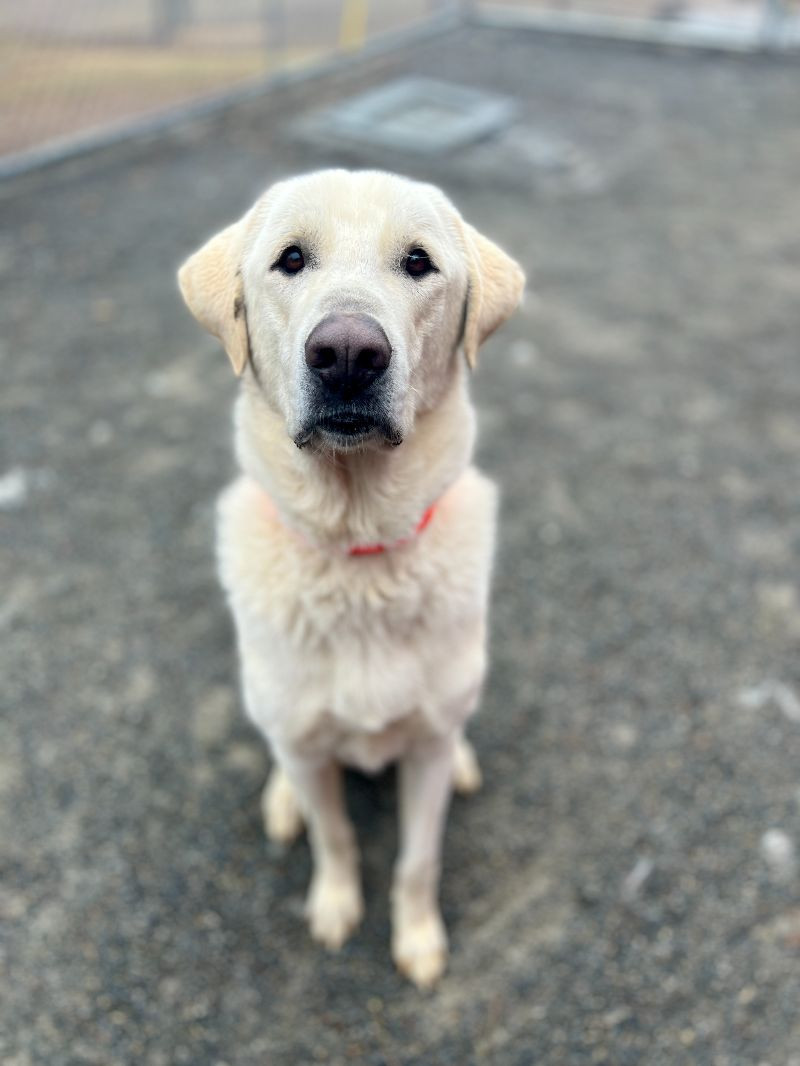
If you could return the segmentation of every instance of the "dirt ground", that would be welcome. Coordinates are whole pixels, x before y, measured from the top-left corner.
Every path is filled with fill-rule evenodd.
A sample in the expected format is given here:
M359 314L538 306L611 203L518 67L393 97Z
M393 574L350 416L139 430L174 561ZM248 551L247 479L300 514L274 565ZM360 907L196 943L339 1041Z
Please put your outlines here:
M800 840L800 639L798 461L800 450L800 101L797 66L786 61L684 54L466 29L314 85L285 90L212 119L1 186L0 600L3 982L0 1058L10 1066L228 1066L540 1064L799 1066L800 902L796 849ZM283 854L264 845L258 803L268 757L239 710L232 632L212 570L213 499L233 470L228 428L235 385L224 357L179 304L173 269L210 231L237 216L272 178L332 162L402 169L444 184L468 217L526 264L532 293L522 313L487 346L473 386L481 421L480 464L502 483L504 501L493 610L493 673L472 732L486 775L481 795L454 803L446 839L443 904L452 944L451 970L438 991L423 997L391 971L387 895L396 837L393 776L348 778L348 796L363 848L367 912L363 928L339 956L311 944L300 916L310 866L304 841ZM515 96L521 118L508 134L434 162L324 150L298 138L294 122L317 104L410 70L483 85Z

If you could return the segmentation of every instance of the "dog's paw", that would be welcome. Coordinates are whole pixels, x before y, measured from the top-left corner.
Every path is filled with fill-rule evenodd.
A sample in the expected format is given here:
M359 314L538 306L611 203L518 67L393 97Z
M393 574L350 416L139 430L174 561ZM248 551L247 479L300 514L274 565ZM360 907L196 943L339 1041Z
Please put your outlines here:
M463 735L458 741L455 749L453 771L453 786L456 792L463 794L475 793L482 786L482 775L473 746Z
M306 906L306 912L312 937L330 950L338 950L358 926L363 916L363 898L358 880L355 875L344 875L340 874L317 874L313 878Z
M283 770L276 766L272 771L263 791L261 803L265 833L269 840L282 844L290 844L303 830L303 819L292 786Z
M400 922L395 928L392 946L393 959L399 971L421 989L431 988L445 972L447 957L447 935L439 913L433 912L412 922Z

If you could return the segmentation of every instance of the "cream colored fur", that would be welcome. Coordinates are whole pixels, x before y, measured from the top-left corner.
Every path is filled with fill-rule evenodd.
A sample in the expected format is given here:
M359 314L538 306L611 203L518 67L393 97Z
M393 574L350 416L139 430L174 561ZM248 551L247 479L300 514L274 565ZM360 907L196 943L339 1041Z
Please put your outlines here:
M307 824L315 866L306 909L312 934L332 949L342 944L363 915L357 848L342 796L341 765L373 771L399 760L400 848L392 892L393 954L398 967L420 986L432 984L445 969L446 938L437 903L442 830L451 786L470 792L480 785L480 770L462 729L478 702L486 667L486 617L497 499L493 485L470 465L476 428L466 380L480 344L513 311L523 291L523 274L506 254L467 225L439 190L386 174L329 171L282 183L270 189L241 221L221 232L185 263L178 277L186 302L203 325L221 339L242 382L235 418L236 449L243 474L221 495L218 511L218 564L237 627L245 705L277 761L263 798L266 831L274 840L289 841ZM343 310L369 314L380 322L393 347L385 387L402 445L371 442L357 450L337 450L321 440L300 449L293 440L310 404L303 353L305 338L324 315ZM294 243L308 248L314 267L293 278L270 269L283 248ZM428 250L439 271L417 281L402 273L402 256L417 245ZM347 550L354 545L406 541L381 555L352 557ZM413 535L420 516L435 502L434 517L424 531Z

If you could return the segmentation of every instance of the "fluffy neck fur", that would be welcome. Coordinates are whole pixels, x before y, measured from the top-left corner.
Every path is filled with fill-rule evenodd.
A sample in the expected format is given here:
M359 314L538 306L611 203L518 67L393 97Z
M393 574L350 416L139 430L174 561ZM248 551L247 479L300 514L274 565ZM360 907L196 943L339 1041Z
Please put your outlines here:
M435 408L418 416L413 429L400 446L343 453L317 451L311 446L299 450L287 433L282 417L270 407L258 389L246 383L237 402L235 416L237 456L244 472L256 480L270 496L285 523L321 546L349 547L358 544L389 543L409 536L427 508L441 497L470 463L475 439L475 416L468 398L464 368L459 366L445 395Z

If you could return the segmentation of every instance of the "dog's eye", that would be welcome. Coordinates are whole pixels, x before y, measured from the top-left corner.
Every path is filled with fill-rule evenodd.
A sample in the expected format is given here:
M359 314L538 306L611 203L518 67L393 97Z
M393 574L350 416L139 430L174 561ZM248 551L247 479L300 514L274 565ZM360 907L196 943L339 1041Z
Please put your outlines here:
M290 275L299 273L305 267L305 260L301 249L297 246L290 246L283 251L273 267L279 269L285 274Z
M421 248L413 248L408 254L404 261L403 265L405 270L411 277L418 278L436 270L427 252Z

